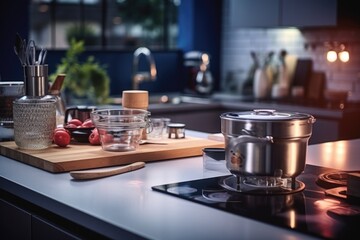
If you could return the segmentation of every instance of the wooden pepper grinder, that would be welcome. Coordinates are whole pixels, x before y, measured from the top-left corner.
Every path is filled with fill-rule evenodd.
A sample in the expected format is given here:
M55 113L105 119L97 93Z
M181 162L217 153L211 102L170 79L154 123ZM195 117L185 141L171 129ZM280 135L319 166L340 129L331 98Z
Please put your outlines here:
M125 108L139 109L146 110L148 109L149 101L149 96L148 91L142 90L126 90L122 92L122 106ZM147 135L145 130L144 130L142 135L142 139L145 140L147 139Z

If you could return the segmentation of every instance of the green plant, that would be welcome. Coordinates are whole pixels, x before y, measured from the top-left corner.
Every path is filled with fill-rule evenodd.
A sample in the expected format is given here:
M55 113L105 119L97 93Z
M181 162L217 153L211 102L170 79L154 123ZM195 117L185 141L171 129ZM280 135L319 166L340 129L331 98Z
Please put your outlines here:
M84 41L84 45L89 46L93 45L97 45L97 40L99 37L98 38L94 30L90 25L86 24L84 26L72 25L66 29L66 38L68 43L71 43L72 39L74 39L77 41Z
M95 104L103 104L107 102L109 94L110 79L105 69L105 67L96 62L93 56L88 57L85 62L81 63L79 60L79 56L84 50L84 42L71 39L70 46L66 53L65 57L63 57L55 72L49 76L50 81L54 81L57 75L62 73L67 74L63 86L64 92L70 92L70 95L73 95L77 97L84 97L94 101Z

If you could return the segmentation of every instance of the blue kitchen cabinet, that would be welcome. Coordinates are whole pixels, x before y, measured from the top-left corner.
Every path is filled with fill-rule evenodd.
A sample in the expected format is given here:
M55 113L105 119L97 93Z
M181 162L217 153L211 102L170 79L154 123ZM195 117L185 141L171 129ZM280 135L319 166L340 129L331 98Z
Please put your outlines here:
M80 240L81 238L65 230L61 227L55 224L54 224L43 218L35 215L33 215L32 218L32 239L42 239L63 240Z
M19 198L15 197L7 192L0 190L0 239L5 239L9 240L14 239L28 240L35 239L70 240L89 239L93 237L100 240L100 236L90 230L87 230L74 223L64 219L50 212L46 211L41 208Z
M11 203L0 198L0 239L31 239L31 214L23 209Z
M262 28L285 27L315 27L336 26L337 22L337 0L229 0L230 8L230 26L234 28Z

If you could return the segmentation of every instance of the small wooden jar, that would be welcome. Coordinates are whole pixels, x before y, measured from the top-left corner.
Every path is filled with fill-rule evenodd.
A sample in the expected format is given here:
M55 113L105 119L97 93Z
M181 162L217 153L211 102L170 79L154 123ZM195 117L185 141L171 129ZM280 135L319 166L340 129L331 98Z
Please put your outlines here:
M149 103L149 95L148 91L140 90L126 90L122 92L122 106L126 108L130 108L147 110Z
M122 106L125 108L148 110L149 100L149 95L148 91L142 90L126 90L122 92ZM145 140L147 139L147 135L146 130L144 130L142 135L142 139Z

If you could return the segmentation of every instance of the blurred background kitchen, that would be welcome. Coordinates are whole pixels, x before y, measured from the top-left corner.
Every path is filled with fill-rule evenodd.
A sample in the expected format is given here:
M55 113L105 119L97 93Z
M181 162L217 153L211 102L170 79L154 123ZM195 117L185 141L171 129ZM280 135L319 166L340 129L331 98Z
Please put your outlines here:
M214 90L219 91L242 91L239 87L254 63L250 55L252 51L263 53L273 51L276 55L282 50L299 59L311 60L312 70L324 72L326 80L325 86L330 89L350 91L349 100L360 100L359 67L359 17L356 13L356 8L349 1L323 0L310 1L282 0L223 0L155 0L151 1L81 0L41 0L1 1L1 49L0 72L2 80L22 80L23 76L22 69L13 50L16 32L26 39L34 39L37 45L48 48L49 73L55 72L70 45L70 39L85 40L85 50L81 57L83 59L90 55L105 68L110 78L110 95L118 95L125 89L131 89L132 53L138 47L147 46L153 53L158 71L157 81L146 83L142 88L155 92L181 92L187 87L186 70L184 66L184 53L191 51L207 52L210 56L210 69L214 82ZM327 61L326 56L328 50L333 49L339 52L344 48L350 53L350 60L344 63L338 59L334 62Z
M212 58L212 73L215 79L220 79L220 65L221 11L222 5L221 1L160 0L144 1L86 0L65 0L43 1L16 0L14 1L1 1L1 48L0 72L2 80L19 80L23 78L22 68L13 49L17 31L24 39L34 39L37 45L48 48L47 60L49 67L49 73L54 73L71 46L71 39L83 40L85 49L79 56L79 62L84 61L90 56L104 68L110 77L110 95L120 95L123 90L132 88L131 77L132 79L133 53L136 48L144 46L150 49L156 63L157 71L156 81L142 84L141 88L154 92L179 92L184 90L186 82L183 76L183 54L192 50L208 52ZM146 61L141 60L139 64L146 70ZM68 77L65 81L77 81Z
M50 80L54 78L54 74L67 70L64 85L68 92L76 92L82 85L85 91L77 93L84 99L88 98L86 91L91 85L105 93L105 99L113 101L125 90L136 88L147 90L152 94L173 94L190 95L213 100L226 99L255 103L261 102L275 104L269 106L278 107L283 103L301 106L317 106L322 110L326 109L338 115L338 110L351 109L351 113L340 111L336 125L322 125L324 131L330 127L340 128L342 132L351 130L343 130L343 125L349 125L351 117L353 124L359 117L360 87L360 18L353 1L337 0L149 0L46 0L15 0L0 2L1 55L0 60L0 75L2 81L21 81L24 73L14 50L16 32L26 39L33 39L38 46L47 48L47 62L49 66ZM153 78L134 72L134 52L140 47L145 47L150 50L148 60L139 57L136 71L148 71L150 58L154 60L156 71ZM81 79L73 68L77 63L88 63L95 69L100 68L96 80L80 83ZM326 140L345 138L341 132ZM346 134L352 137L360 136L360 129L354 128L355 134ZM325 124L335 117L324 114ZM139 84L134 84L134 76L138 76ZM217 125L209 131L220 130ZM263 105L251 105L245 108L258 107ZM217 114L226 110L223 105ZM74 55L78 62L70 62ZM307 109L299 109L314 113ZM261 75L261 69L266 73ZM99 83L100 75L103 80Z

